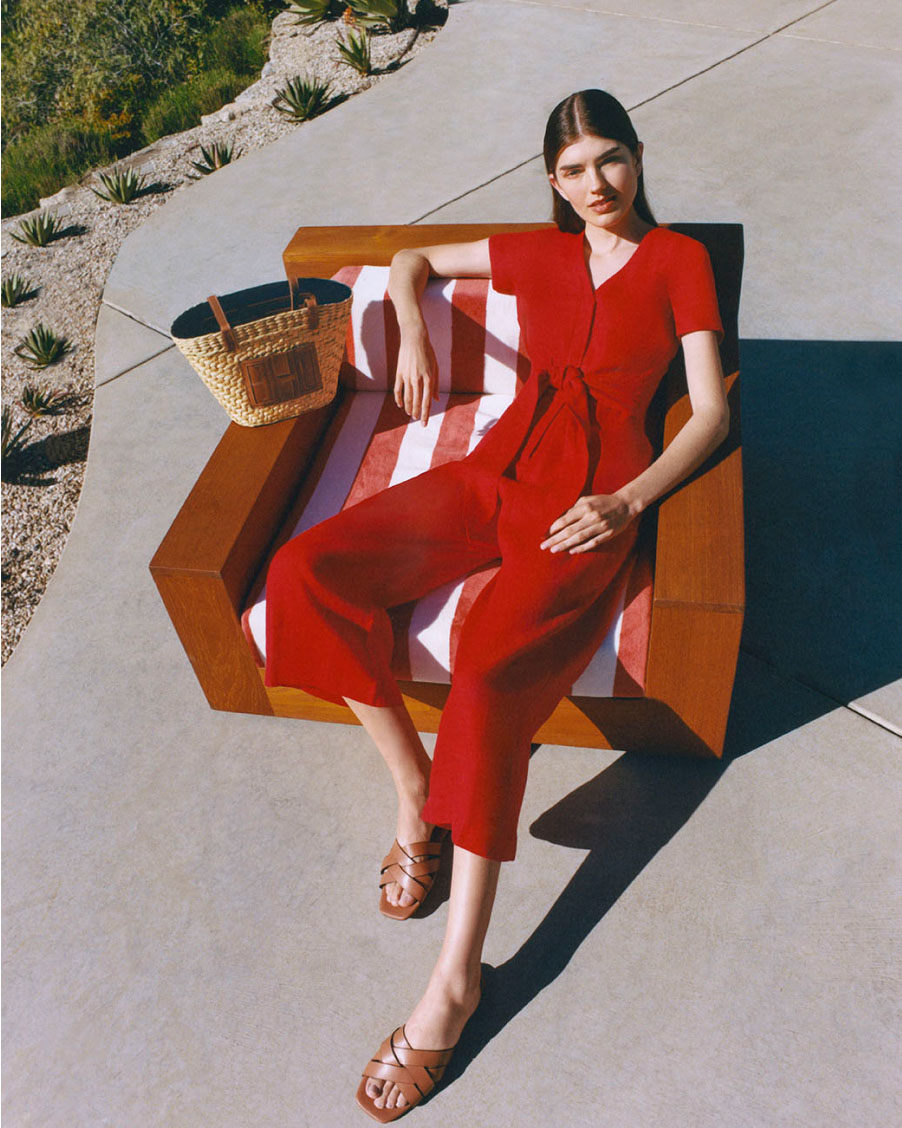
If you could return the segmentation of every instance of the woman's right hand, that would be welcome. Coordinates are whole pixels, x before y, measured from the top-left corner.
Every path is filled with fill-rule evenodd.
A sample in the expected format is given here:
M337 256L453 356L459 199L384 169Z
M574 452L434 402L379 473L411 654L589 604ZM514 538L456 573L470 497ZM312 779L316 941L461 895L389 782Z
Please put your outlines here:
M423 328L402 332L394 388L394 396L396 404L413 419L420 419L424 427L428 421L432 399L438 399L438 367L434 351L424 326Z

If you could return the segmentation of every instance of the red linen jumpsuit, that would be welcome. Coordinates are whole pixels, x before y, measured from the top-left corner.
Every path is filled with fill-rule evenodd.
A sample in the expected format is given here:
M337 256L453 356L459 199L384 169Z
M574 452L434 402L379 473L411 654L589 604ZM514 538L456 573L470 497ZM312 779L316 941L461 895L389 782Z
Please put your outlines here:
M500 556L501 566L467 612L455 657L452 682L437 734L425 821L451 828L453 842L472 852L502 861L513 858L532 738L591 660L610 626L620 572L631 563L639 522L588 552L573 554L539 549L551 524L584 493L612 493L636 477L655 457L645 426L649 404L678 347L678 336L700 329L722 332L710 260L703 244L667 228L651 228L626 264L595 290L585 262L583 233L562 233L556 227L489 237L493 288L517 297L518 316L531 362L530 376L514 401L468 456L433 468L351 506L289 540L273 557L267 576L265 684L297 686L335 703L346 697L378 706L403 702L390 666L393 638L386 608L405 603Z

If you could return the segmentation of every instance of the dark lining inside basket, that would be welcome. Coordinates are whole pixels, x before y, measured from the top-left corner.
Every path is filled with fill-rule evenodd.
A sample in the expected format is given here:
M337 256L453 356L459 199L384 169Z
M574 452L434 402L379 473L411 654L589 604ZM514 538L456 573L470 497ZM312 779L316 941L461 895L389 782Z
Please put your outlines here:
M282 280L218 296L224 312L231 326L240 326L290 309L289 281ZM219 331L219 325L207 300L188 309L178 316L172 324L170 332L173 337L188 339ZM319 305L333 304L346 300L351 294L350 288L343 283L328 279L312 278L297 279L296 293L313 293Z

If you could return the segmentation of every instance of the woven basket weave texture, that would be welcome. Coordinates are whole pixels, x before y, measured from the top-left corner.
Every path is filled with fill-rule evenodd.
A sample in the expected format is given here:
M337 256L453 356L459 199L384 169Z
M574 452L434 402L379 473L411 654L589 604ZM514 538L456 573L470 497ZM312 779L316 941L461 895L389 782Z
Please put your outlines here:
M236 346L233 352L228 349L219 330L198 335L181 336L210 311L206 302L182 314L172 325L171 337L234 422L248 426L262 425L293 417L327 404L336 395L339 372L343 357L352 299L350 289L343 287L348 294L343 300L320 302L313 316L305 305L242 324L233 324L231 330ZM241 363L257 358L277 355L304 344L314 345L322 382L320 387L292 400L268 406L252 406L246 388ZM234 312L241 293L222 298L223 307L229 300ZM301 280L300 289L315 291L314 280ZM287 283L283 283L286 306L288 302Z

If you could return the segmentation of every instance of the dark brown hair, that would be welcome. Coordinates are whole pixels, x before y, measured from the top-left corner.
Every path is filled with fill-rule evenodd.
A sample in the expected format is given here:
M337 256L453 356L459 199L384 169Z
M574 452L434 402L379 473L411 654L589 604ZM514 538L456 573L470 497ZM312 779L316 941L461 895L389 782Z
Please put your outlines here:
M553 174L559 154L564 148L584 136L607 138L624 144L634 156L638 155L638 137L627 112L620 102L610 94L599 89L588 89L571 94L554 108L547 122L543 146L546 171ZM561 231L576 233L584 230L585 223L552 185L553 218ZM639 173L637 191L633 206L640 217L652 225L658 226L645 195L644 172Z

